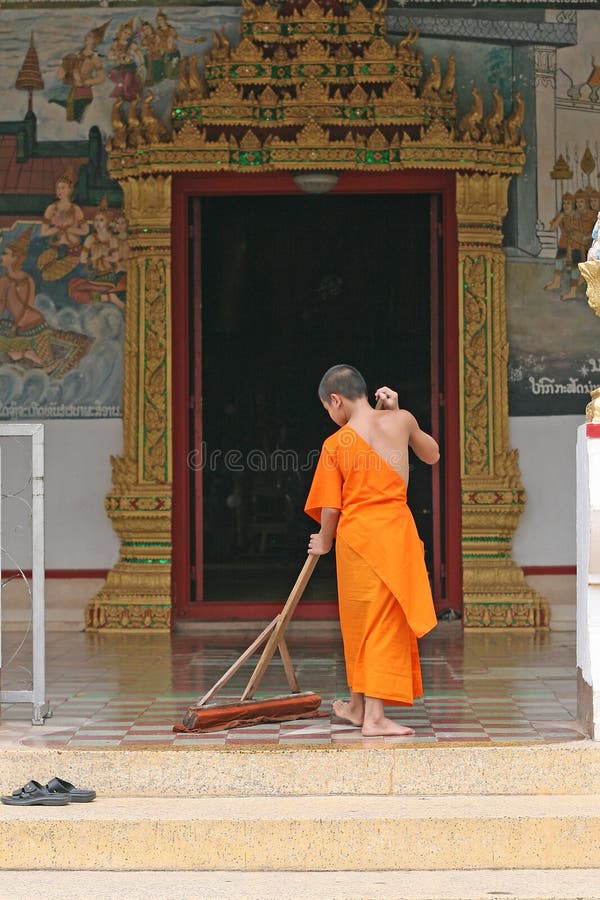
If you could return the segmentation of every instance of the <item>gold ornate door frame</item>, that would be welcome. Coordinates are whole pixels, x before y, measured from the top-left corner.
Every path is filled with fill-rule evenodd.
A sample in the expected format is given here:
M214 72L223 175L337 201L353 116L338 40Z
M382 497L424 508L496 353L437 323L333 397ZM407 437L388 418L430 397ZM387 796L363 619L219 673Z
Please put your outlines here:
M169 134L154 116L150 96L130 103L125 117L122 102L115 105L110 153L111 173L122 185L131 238L127 294L123 420L124 456L113 459L113 486L105 505L121 542L121 554L104 587L88 607L87 625L91 630L169 630L171 623L172 395L171 378L171 186L173 173L344 171L377 172L442 170L456 173L459 255L459 333L462 520L464 619L466 627L535 627L546 624L546 605L529 586L511 556L512 537L525 502L516 452L509 449L508 428L505 268L502 237L509 181L523 169L523 103L517 92L512 111L506 116L498 90L490 113L484 118L482 97L474 87L471 110L456 122L455 63L451 56L444 74L436 57L426 73L412 32L396 46L385 38L385 3L368 10L359 2L335 14L315 1L285 17L269 3L259 6L244 0L240 44L235 48L217 34L200 73L195 56L183 60Z

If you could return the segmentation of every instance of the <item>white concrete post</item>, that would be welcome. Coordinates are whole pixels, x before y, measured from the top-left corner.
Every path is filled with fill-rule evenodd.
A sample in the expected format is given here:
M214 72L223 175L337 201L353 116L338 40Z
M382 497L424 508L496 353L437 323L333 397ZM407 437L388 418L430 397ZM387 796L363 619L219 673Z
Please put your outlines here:
M578 720L592 738L600 741L600 424L589 424L578 427L577 452L577 668L578 690Z
M50 713L46 695L45 672L45 564L44 513L44 424L19 424L2 422L0 426L0 437L31 437L31 504L21 496L22 487L9 496L20 498L31 512L32 542L32 576L30 585L20 564L3 547L0 533L0 556L4 551L27 584L31 598L32 668L32 690L0 690L0 703L30 702L32 706L32 724L43 725L45 719ZM0 579L0 615L2 585ZM0 488L0 506L3 496ZM0 617L0 639L1 635L1 621Z

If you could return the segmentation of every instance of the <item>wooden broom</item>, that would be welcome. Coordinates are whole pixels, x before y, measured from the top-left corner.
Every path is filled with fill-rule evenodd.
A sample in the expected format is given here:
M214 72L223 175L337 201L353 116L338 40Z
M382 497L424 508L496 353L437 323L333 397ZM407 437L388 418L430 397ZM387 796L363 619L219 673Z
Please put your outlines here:
M298 683L285 638L286 629L302 596L318 560L318 556L309 555L294 585L282 610L214 685L188 710L181 725L175 725L173 731L202 732L262 723L282 721L308 717L315 714L321 703L321 697L313 692L301 692ZM255 700L253 697L277 649L280 653L291 694ZM242 666L264 643L265 645L261 655L240 699L221 704L206 705L230 680Z

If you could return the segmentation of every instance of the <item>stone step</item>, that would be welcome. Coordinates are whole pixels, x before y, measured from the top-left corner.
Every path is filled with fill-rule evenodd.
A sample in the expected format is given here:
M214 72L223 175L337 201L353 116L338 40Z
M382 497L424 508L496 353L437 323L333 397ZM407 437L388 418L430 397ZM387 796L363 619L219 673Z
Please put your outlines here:
M63 807L0 807L0 869L93 870L208 870L269 871L420 870L507 868L565 868L600 867L600 794L541 796L347 796L164 798L100 798L91 804L73 804Z
M91 787L104 796L213 796L370 794L374 795L495 794L600 794L600 742L583 741L555 744L476 746L414 745L399 743L367 747L341 746L319 746L212 748L192 743L190 749L69 749L0 747L0 794L9 793L32 778L45 784L55 774L80 786ZM45 725L48 737L51 742L51 726Z
M322 872L238 872L226 871L204 872L135 872L3 871L0 883L0 900L29 900L37 896L50 900L166 900L274 900L409 900L518 900L597 900L600 896L600 869L560 870L500 870L462 871L442 871Z

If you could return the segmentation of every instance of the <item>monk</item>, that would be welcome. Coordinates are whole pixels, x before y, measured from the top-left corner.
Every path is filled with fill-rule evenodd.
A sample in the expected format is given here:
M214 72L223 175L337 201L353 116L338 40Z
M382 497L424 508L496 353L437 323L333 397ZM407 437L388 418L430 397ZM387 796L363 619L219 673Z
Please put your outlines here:
M430 631L437 623L424 557L424 549L406 500L409 446L423 462L434 465L440 458L437 441L421 430L412 413L398 408L397 394L388 388L379 388L375 395L383 409L373 409L368 401L366 384L361 374L351 365L335 365L325 373L319 386L319 399L339 429L324 442L304 511L320 523L320 531L310 536L308 553L315 556L330 552L335 537L340 620L347 673L351 694L349 701L336 700L333 704L335 715L361 728L364 736L412 735L415 731L385 716L384 705L408 706L423 692L416 638Z

